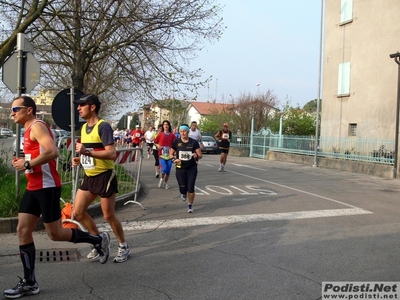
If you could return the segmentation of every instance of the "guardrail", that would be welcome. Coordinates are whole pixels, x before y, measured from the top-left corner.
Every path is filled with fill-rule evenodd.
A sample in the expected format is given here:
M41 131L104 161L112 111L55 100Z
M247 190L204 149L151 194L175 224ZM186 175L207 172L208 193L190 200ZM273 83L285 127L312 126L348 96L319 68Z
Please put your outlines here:
M349 138L338 138L320 137L317 155L319 157L333 158L358 161L375 163L389 165L394 165L394 159L395 155L394 148L394 140L369 140ZM247 147L251 148L251 157L261 158L265 158L268 151L273 151L289 153L306 155L310 156L315 154L315 137L311 136L298 136L276 135L272 134L267 130L252 135L234 134L232 139L231 146L236 147Z

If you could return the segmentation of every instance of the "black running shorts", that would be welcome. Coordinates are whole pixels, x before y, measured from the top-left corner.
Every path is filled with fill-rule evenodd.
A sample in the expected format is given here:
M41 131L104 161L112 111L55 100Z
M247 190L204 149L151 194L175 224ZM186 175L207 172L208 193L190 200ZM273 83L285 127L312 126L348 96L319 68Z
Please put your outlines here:
M19 211L21 213L25 213L34 215L38 217L42 214L42 219L44 223L50 223L56 221L61 218L60 198L61 194L61 187L52 187L33 191L26 190L21 200Z
M85 175L82 185L78 188L85 191L89 191L93 194L98 195L103 198L107 198L111 197L114 193L118 193L118 187L117 178L114 170L109 170L107 171L95 176L90 176Z

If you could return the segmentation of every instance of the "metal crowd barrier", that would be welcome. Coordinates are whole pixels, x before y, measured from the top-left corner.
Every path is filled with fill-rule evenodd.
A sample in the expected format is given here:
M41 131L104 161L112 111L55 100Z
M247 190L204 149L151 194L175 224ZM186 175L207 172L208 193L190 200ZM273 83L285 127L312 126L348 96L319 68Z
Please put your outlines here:
M117 148L117 151L115 161L115 169L118 182L118 186L119 192L115 200L127 200L123 205L132 204L137 204L144 210L146 209L141 203L137 201L137 196L140 189L140 179L143 157L143 147L137 147L133 148ZM60 139L58 146L59 147L60 155L57 160L57 166L62 182L62 194L61 201L66 202L73 203L77 189L82 181L84 174L84 170L80 167L72 168L72 146L76 143L72 143L70 138L65 137L65 138ZM74 220L73 213L70 219L64 219L62 223L69 222L78 225L83 231L84 229L81 224L75 220ZM98 202L99 196L92 205Z

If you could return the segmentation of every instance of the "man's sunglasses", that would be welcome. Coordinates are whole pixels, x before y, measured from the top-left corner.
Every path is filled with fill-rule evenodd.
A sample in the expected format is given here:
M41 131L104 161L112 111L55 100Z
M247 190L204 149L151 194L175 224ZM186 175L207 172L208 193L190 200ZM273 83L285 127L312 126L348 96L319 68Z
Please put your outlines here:
M22 109L26 109L29 107L23 106L14 106L16 107L12 107L11 110L11 111L15 113L20 111Z

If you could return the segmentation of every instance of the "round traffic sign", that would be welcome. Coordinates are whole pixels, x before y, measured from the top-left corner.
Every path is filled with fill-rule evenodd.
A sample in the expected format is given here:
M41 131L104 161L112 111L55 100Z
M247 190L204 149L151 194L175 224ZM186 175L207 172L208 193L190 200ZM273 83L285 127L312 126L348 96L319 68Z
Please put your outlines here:
M69 131L78 131L81 127L86 121L80 118L77 112L77 105L73 103L74 114L74 118L75 128L72 130L71 127L72 120L71 113L71 89L66 89L59 92L54 99L52 103L52 116L55 123L62 129ZM74 100L78 100L84 93L80 91L75 89L74 92Z

